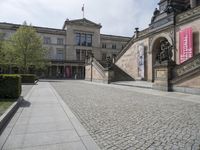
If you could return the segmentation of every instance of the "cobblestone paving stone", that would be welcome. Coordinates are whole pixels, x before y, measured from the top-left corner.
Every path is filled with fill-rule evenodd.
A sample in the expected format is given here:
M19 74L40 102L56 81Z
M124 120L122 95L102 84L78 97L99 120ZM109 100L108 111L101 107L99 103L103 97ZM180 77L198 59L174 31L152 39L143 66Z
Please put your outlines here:
M110 86L95 85L77 81L65 81L61 82L50 82L79 119L80 121L100 147L103 150L133 150L137 149L146 150L144 149L153 150L178 150L176 149L185 150L200 150L200 103L195 103L159 96L138 93L127 90L120 89Z

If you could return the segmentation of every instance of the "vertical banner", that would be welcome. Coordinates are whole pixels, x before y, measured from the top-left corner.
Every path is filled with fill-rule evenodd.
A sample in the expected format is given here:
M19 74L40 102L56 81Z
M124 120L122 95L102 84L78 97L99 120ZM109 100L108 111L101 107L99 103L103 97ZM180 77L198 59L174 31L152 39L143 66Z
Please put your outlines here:
M193 36L192 29L191 27L189 28L184 29L179 32L179 44L180 48L178 49L180 50L179 53L179 58L180 64L193 57Z
M137 58L138 66L138 76L142 78L143 80L144 76L144 46L143 45L139 45L138 48Z
M65 70L66 76L66 78L71 78L71 67L70 66L66 66Z

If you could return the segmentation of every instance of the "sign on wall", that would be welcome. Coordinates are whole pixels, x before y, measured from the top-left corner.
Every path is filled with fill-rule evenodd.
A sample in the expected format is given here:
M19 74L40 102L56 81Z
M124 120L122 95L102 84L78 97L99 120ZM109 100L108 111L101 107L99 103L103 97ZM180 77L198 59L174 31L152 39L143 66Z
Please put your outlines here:
M179 43L180 41L179 46L180 44L179 59L180 63L182 63L189 59L193 57L193 36L192 29L191 27L189 28L184 29L179 32L179 39L180 37Z
M142 78L143 80L144 76L144 46L143 45L139 45L138 48L137 58L138 68L138 76Z

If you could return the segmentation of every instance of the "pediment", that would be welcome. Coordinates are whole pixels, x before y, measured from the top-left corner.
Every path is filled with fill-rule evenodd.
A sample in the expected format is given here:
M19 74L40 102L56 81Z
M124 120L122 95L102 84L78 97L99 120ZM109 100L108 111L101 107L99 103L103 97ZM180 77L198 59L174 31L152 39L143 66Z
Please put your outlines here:
M73 20L66 20L64 26L65 27L67 25L77 25L91 27L101 28L102 26L99 24L93 22L85 18L81 19Z

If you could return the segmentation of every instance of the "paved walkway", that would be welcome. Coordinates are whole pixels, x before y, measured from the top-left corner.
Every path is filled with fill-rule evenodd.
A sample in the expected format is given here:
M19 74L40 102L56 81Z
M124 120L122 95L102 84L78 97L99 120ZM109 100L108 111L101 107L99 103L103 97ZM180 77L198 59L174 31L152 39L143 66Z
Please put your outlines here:
M109 85L97 83L93 83L82 81L55 81L51 83L66 103L72 110L102 150L137 150L135 149L144 150L200 150L200 96L174 92L164 92L146 88L145 89L128 86L113 85Z
M96 144L74 115L53 88L48 82L39 82L38 85L35 85L24 99L25 99L21 106L8 125L0 137L0 148L8 150L15 149L22 150L38 150L43 149L53 150L51 149L60 150L95 150L99 149Z

